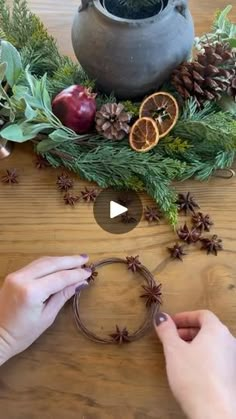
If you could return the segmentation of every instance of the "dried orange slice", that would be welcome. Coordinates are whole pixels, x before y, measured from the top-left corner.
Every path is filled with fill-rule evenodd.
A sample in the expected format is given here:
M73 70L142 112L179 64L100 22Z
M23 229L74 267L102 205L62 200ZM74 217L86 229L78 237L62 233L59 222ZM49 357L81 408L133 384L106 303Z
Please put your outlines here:
M150 150L158 144L159 138L159 131L157 127L156 122L152 118L144 117L139 119L138 119L132 127L130 133L129 139L132 149L138 152L146 152Z
M145 99L141 105L139 114L140 118L144 117L148 117L154 119L157 125L160 134L160 138L162 138L168 134L172 130L176 123L178 119L179 115L179 107L177 102L175 98L171 94L164 92L159 92L152 95Z

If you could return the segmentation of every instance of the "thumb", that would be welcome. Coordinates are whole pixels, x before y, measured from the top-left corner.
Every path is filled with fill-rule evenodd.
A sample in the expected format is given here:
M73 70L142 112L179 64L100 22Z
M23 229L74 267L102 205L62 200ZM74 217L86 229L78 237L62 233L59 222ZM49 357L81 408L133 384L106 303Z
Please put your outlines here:
M174 347L178 346L181 342L176 326L174 322L170 316L166 314L161 312L157 312L154 318L154 326L158 337L163 345L164 349L165 352Z
M73 296L79 289L81 290L84 288L88 287L88 283L85 281L86 282L81 282L76 285L71 286L67 287L63 290L53 295L47 303L44 309L43 316L44 320L47 325L48 322L51 326L51 324L55 319L59 312L63 307L68 300L73 297Z

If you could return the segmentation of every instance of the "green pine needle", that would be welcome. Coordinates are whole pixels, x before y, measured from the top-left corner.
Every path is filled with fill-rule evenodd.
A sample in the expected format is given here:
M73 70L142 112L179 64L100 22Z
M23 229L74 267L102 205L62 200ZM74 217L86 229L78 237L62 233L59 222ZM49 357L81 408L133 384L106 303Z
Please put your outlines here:
M171 185L173 181L180 181L194 177L202 181L208 179L215 171L231 167L236 153L236 122L232 114L221 111L217 102L205 103L204 109L199 110L195 100L191 99L185 102L179 120L169 136L161 140L155 149L147 153L136 153L130 148L127 138L120 142L112 142L95 133L88 136L80 136L62 125L52 112L51 105L52 97L65 88L73 84L82 84L94 89L94 82L89 79L82 69L68 58L60 55L55 40L50 36L37 16L31 13L25 0L13 0L12 12L4 0L0 0L0 37L14 44L20 52L24 70L23 76L19 77L9 97L0 83L0 96L2 100L0 114L13 122L0 132L5 139L21 142L34 139L39 132L46 138L38 142L37 151L46 157L53 167L64 166L88 180L95 182L103 188L110 187L140 191L145 191L156 201L171 223L175 226L177 218L176 194ZM228 41L236 29L228 18L229 7L218 14L213 31L209 36L210 43L219 39ZM125 7L141 7L157 4L158 0L134 1L117 0ZM123 102L126 111L131 113L134 117L138 117L139 104L128 101ZM99 93L97 97L97 108L108 102L117 102L113 94L108 97ZM2 63L2 81L7 67ZM18 54L15 50L15 63L18 62Z
M138 9L150 7L157 5L162 0L118 0L117 3L118 3L122 6L126 7L127 9L131 9L135 11L140 10Z

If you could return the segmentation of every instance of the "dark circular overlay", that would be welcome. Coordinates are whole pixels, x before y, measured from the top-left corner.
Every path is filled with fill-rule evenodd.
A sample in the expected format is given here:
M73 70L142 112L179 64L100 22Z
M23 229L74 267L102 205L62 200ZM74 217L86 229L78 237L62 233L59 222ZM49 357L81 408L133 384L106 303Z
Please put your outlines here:
M134 229L138 225L141 220L143 212L142 203L138 193L131 191L123 191L119 192L109 188L102 191L98 196L95 202L94 207L94 216L97 223L102 229L109 233L114 234L124 234L128 233ZM125 207L129 210L123 214L113 218L110 217L110 202L116 203Z

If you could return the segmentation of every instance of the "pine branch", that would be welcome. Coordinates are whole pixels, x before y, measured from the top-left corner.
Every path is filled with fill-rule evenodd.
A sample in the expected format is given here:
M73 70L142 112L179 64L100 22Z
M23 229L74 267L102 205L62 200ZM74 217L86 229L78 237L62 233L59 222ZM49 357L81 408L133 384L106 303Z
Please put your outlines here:
M117 0L117 4L118 2L120 5L125 7L134 11L140 10L141 8L145 8L154 6L160 3L162 1L160 0Z
M65 144L57 148L56 150L72 157L72 159L64 159L54 155L52 150L50 153L45 153L47 160L55 167L62 165L75 172L87 180L95 182L103 188L110 187L114 187L122 189L146 190L158 203L160 207L173 224L177 221L176 195L172 190L170 186L171 181L177 177L182 176L186 168L185 163L169 158L164 158L156 153L149 153L145 154L135 153L130 149L128 145L107 142L107 143L93 149L93 150L74 144Z
M0 39L5 40L7 40L7 36L5 32L4 32L2 28L0 28Z
M7 0L0 0L0 25L1 29L5 35L4 38L5 39L10 41L9 37L10 21L10 8L7 6L6 1Z
M226 151L235 150L236 146L236 123L230 114L219 112L210 114L201 120L180 120L173 131L173 135L185 139L202 153L204 152L208 155L211 154L215 155L217 151L221 149Z
M25 0L13 0L12 13L4 0L0 0L0 22L1 28L5 35L6 40L12 43L17 49L21 51L23 64L27 66L28 64L32 65L32 70L38 75L43 75L46 71L50 74L56 70L60 65L61 59L55 40L48 34L46 29L38 17L30 11Z
M39 18L30 11L25 0L13 0L12 13L5 0L0 0L0 37L9 41L20 51L23 65L25 69L29 65L32 73L38 76L43 76L46 72L50 78L49 82L50 90L54 95L65 88L73 84L82 84L89 87L94 87L94 82L90 80L78 64L73 63L68 57L64 57L60 55L55 39L48 34L47 30Z
M220 111L220 108L216 102L205 102L204 107L200 110L195 98L191 96L191 98L185 101L182 110L180 117L180 120L189 120L200 121L204 119L209 115L211 115Z
M76 84L80 84L86 87L93 89L95 88L95 82L89 79L84 71L78 64L74 63L71 59L67 57L63 57L60 65L53 74L51 78L49 78L48 83L50 93L54 96L69 86Z

